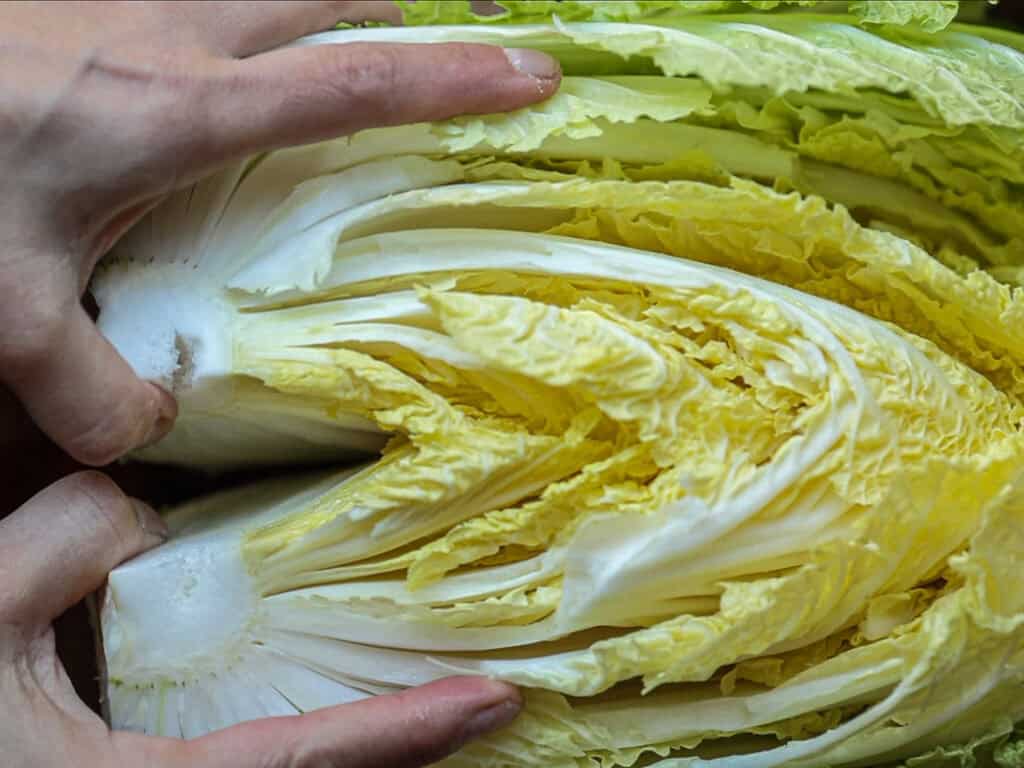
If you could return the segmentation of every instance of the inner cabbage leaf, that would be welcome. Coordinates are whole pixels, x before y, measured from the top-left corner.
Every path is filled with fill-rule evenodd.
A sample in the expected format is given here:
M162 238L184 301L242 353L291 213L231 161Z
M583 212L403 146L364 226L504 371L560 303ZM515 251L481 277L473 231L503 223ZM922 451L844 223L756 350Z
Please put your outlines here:
M249 159L168 198L121 242L94 282L102 330L138 372L176 392L181 412L173 433L140 457L207 468L376 458L355 468L273 481L195 501L169 513L172 541L112 573L102 619L115 726L187 738L254 717L306 711L463 672L492 675L525 686L528 707L513 726L450 759L455 766L594 767L970 765L976 759L1017 766L1023 648L1021 602L1024 298L1017 286L1024 255L1024 60L1011 33L976 35L951 20L948 3L813 3L521 3L487 23L456 3L415 2L405 10L415 28L347 29L302 42L467 40L536 47L558 56L568 76L549 102L511 113L384 129Z

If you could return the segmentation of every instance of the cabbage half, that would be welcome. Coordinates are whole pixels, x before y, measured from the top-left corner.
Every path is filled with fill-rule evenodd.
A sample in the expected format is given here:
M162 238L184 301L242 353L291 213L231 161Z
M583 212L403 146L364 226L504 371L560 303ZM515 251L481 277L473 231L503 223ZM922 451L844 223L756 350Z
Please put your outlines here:
M474 40L540 47L560 57L569 76L550 102L511 114L379 130L251 159L167 200L122 242L95 282L102 329L140 374L174 389L182 410L174 432L143 458L203 466L339 460L381 451L371 464L254 485L194 502L168 514L173 540L112 573L102 619L114 726L188 738L253 717L306 711L459 673L488 674L526 686L528 709L511 727L450 760L463 766L827 766L991 759L1017 766L1019 746L1007 737L1024 714L1024 488L1019 477L1024 451L1024 297L1014 285L1024 260L1024 56L1012 47L948 27L948 4L853 4L857 17L768 13L694 14L673 3L557 4L568 20L546 20L547 3L520 4L499 24L339 31L308 40ZM458 4L416 3L411 18L446 21Z

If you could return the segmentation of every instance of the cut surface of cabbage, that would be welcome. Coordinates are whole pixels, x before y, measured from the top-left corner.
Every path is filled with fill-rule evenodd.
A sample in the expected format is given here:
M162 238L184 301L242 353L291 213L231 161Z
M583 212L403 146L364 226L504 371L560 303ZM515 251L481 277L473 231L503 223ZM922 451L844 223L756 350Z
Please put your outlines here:
M225 492L168 512L172 541L111 573L102 618L112 720L117 727L188 738L255 717L308 711L461 673L490 675L525 686L527 710L511 727L449 759L453 766L635 766L871 766L1012 756L1014 723L1024 719L1024 486L1019 476L1024 456L1024 297L1016 286L1024 228L1023 57L1015 49L952 29L863 29L823 14L676 15L670 4L648 3L644 23L623 23L600 4L562 3L567 20L336 31L310 40L512 40L557 54L569 74L558 97L522 112L387 129L255 157L170 197L123 240L94 282L102 330L140 374L174 390L182 411L173 433L141 458L205 467L320 462L339 467ZM944 26L939 11L909 2L896 13L905 25ZM414 15L450 11L420 2Z

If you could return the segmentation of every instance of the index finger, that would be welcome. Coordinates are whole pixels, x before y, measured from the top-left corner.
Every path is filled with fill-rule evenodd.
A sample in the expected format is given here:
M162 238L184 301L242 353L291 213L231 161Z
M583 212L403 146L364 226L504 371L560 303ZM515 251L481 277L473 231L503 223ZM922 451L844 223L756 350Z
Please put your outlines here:
M259 2L201 2L174 0L160 4L158 16L160 25L176 28L187 27L200 45L209 52L232 57L245 57L280 46L306 35L332 28L340 22L382 21L398 25L402 20L401 9L389 0L345 2L332 2L297 0L263 0Z
M204 149L219 158L248 155L285 146L315 142L369 128L447 119L456 115L507 112L547 98L557 90L562 75L557 61L540 51L468 43L396 44L353 42L284 49L240 61L215 63L214 83L205 93L205 103L189 113L203 116L200 134L204 137Z

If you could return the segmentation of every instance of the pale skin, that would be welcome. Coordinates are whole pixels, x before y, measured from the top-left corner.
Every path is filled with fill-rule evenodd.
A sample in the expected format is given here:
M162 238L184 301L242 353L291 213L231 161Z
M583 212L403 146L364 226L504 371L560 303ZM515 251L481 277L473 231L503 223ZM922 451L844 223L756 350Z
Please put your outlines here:
M553 94L561 77L556 63L541 54L474 45L340 45L274 50L296 38L347 21L395 18L391 4L371 2L0 3L0 355L0 384L9 389L50 440L83 465L101 466L161 436L172 426L177 407L170 394L138 378L98 332L81 302L94 266L125 231L166 194L236 159L268 149L344 135L364 128L515 109ZM113 732L77 697L55 652L52 620L103 583L110 569L164 540L161 518L95 471L62 478L0 521L0 745L8 768L139 766L215 768L349 768L423 765L441 758L465 742L512 721L522 702L512 686L480 678L454 678L402 693L298 716L247 723L191 742Z

